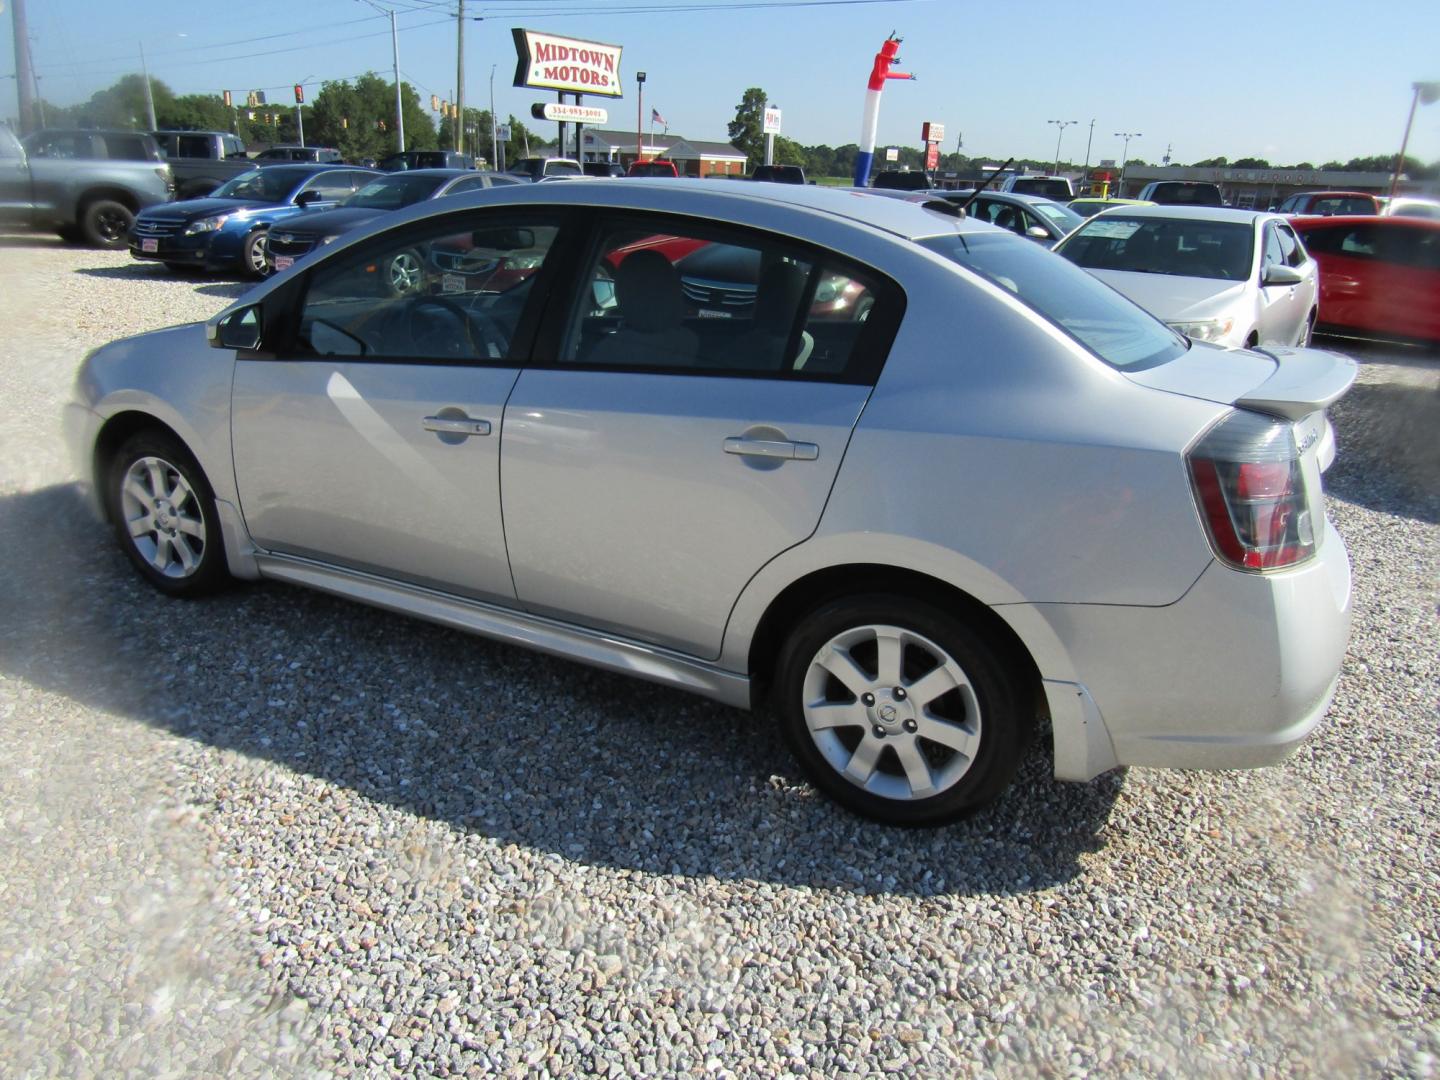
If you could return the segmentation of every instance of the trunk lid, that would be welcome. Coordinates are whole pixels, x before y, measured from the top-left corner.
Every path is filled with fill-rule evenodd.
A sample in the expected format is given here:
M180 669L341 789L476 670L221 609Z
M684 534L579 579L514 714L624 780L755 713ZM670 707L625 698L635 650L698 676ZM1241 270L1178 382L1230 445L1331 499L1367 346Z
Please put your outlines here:
M1357 373L1354 361L1339 354L1317 349L1271 346L1247 350L1225 349L1196 342L1183 356L1154 368L1124 372L1131 380L1151 388L1276 416L1294 422L1329 407L1349 389Z

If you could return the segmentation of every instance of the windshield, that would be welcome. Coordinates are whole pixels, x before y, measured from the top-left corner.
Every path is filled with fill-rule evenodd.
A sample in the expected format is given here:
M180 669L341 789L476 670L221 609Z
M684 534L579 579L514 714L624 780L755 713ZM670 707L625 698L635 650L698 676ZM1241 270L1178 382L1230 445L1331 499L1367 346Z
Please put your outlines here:
M1084 219L1078 214L1068 208L1057 203L1046 201L1037 201L1030 204L1033 209L1067 232L1081 225Z
M429 198L437 188L444 184L448 178L422 175L395 175L378 179L366 185L341 203L344 207L384 210L391 210L405 207Z
M1254 229L1249 222L1225 222L1177 218L1141 218L1122 216L1115 212L1089 220L1055 250L1079 266L1088 268L1239 281L1249 278L1252 264Z
M1188 347L1186 339L1095 278L1058 258L1041 246L1010 235L984 233L955 234L919 240L923 246L1001 286L1115 368L1136 370L1166 363L1184 353Z
M214 191L212 197L223 198L250 199L267 202L282 202L286 200L290 192L309 174L308 170L296 170L292 168L270 167L254 169L240 174Z

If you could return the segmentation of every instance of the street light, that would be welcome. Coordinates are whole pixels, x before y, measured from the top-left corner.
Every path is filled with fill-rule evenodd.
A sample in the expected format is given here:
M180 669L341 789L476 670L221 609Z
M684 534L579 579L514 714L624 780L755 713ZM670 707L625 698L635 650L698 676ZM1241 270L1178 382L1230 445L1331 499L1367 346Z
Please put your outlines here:
M643 86L646 80L646 71L636 71L637 89L637 146L635 162L638 163L643 159L642 150L643 122Z
M1060 152L1061 141L1063 138L1063 132L1066 127L1079 123L1075 120L1068 121L1058 120L1048 120L1047 123L1057 125L1059 130L1057 137L1057 143L1054 166L1052 170L1052 175L1058 174L1058 167Z
M1128 143L1133 138L1143 137L1143 133L1116 132L1113 137L1121 137L1125 140L1121 161L1121 174L1119 182L1119 197L1124 197L1125 191L1124 186L1126 171L1128 163Z

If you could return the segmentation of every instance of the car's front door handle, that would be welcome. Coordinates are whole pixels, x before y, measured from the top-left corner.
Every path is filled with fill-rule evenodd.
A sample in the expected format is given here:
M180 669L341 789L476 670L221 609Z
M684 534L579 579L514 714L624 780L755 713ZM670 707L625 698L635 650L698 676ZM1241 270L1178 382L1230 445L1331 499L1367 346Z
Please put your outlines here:
M488 436L491 432L491 424L488 420L465 417L452 417L428 416L423 419L423 428L428 431L465 436Z
M813 443L782 440L765 440L733 436L725 438L723 446L725 453L746 456L752 456L788 460L817 460L819 447Z

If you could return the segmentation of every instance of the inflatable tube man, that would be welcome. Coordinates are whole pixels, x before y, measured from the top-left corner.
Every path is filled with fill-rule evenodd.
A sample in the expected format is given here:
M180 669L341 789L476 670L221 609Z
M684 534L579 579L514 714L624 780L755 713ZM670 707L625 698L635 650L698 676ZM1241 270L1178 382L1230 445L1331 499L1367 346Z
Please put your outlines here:
M855 166L854 183L858 188L868 185L877 134L880 98L887 79L913 80L915 75L891 71L891 67L899 63L897 55L898 47L902 40L892 32L876 55L869 80L864 109L860 147Z

